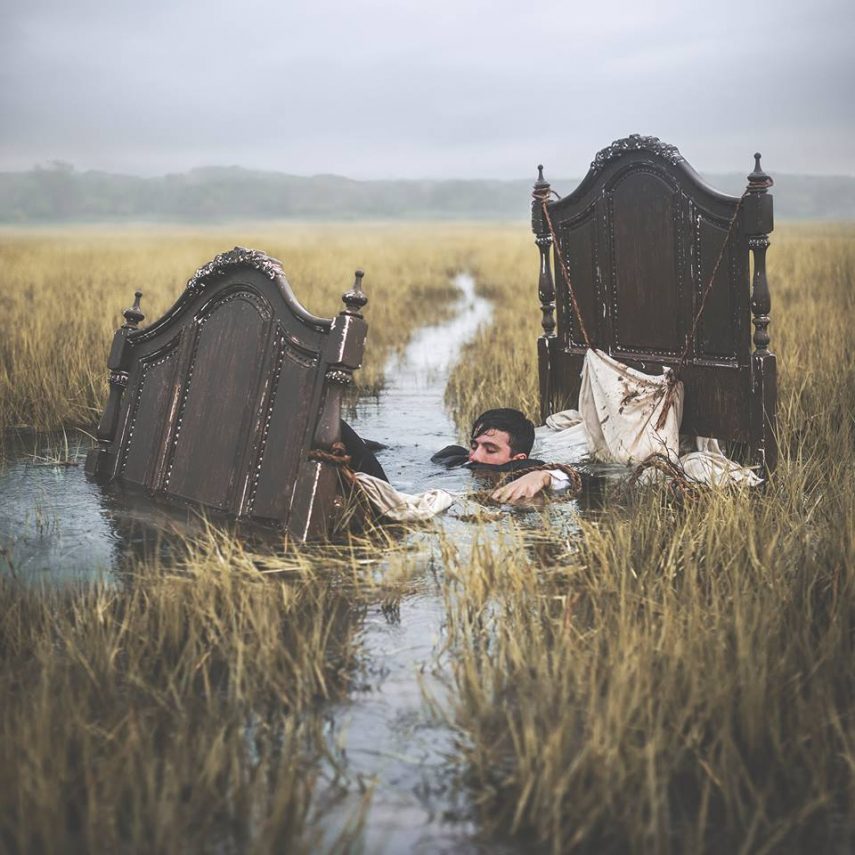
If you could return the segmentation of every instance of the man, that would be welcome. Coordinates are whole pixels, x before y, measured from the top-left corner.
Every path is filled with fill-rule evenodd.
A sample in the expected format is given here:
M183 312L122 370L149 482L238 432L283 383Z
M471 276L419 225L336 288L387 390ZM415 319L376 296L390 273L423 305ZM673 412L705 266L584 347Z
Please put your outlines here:
M529 457L534 443L535 431L533 423L520 411L508 407L485 411L473 423L466 465L475 470L503 473L544 466L543 462ZM492 499L503 504L533 497L548 488L563 489L569 484L569 478L558 470L541 469L524 473L498 488L491 495ZM445 449L431 459L439 463Z
M534 425L522 412L507 407L485 411L475 420L471 432L469 449L454 445L448 446L432 456L431 460L446 467L465 466L481 473L503 474L542 465L542 461L529 458L535 436ZM569 484L569 477L557 470L540 470L525 473L496 489L491 496L497 502L506 503L534 497L547 488L561 490ZM342 422L342 439L351 458L351 466L358 471L389 481L370 447L346 423Z

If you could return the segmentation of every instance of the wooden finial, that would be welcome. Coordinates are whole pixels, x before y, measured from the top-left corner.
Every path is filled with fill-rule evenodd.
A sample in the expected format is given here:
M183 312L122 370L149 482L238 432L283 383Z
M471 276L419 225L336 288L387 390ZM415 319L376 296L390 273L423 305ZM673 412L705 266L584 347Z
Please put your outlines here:
M133 306L126 309L122 313L126 322L124 326L127 328L136 329L139 323L143 321L145 317L144 313L140 310L140 301L143 294L138 289L135 293L135 298Z
M531 211L532 219L532 228L540 256L540 270L538 284L538 292L541 305L543 337L547 339L554 337L555 331L555 290L552 276L550 256L552 245L552 235L545 216L544 210L549 201L551 190L549 182L544 178L543 165L538 164L538 179L533 186Z
M346 307L343 314L351 315L357 317L362 317L361 311L368 301L367 297L362 289L362 281L364 274L364 270L358 269L355 272L355 279L352 288L342 295L342 300Z
M770 341L769 331L771 301L765 266L765 256L770 242L768 235L772 228L772 197L767 191L773 184L772 178L763 171L760 161L762 155L758 152L754 154L755 163L754 170L749 174L744 203L744 227L748 236L748 246L753 255L754 267L750 305L752 313L752 322L755 328L753 338L756 354L767 354Z
M754 154L755 163L754 170L747 176L748 180L748 192L758 192L766 190L774 184L773 179L763 171L760 162L762 155L758 152Z

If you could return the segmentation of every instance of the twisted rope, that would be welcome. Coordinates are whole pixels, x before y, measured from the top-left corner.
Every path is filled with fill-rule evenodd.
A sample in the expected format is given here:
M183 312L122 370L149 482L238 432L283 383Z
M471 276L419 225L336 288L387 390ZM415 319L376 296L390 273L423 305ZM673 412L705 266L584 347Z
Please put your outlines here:
M701 492L699 485L688 477L682 467L664 454L656 453L649 456L636 467L627 482L630 486L634 486L645 471L649 469L654 469L668 476L667 487L672 496L680 502L694 501L700 498Z
M556 235L554 229L548 210L548 199L543 195L534 197L540 199L545 220L549 229L562 272L571 300L573 309L579 324L580 331L586 346L590 350L592 346L578 304L563 254L560 250L560 244Z
M311 449L308 453L309 459L321 462L325 462L340 467L348 467L351 462L351 458L346 452L344 444L339 441L335 441L331 446L329 452L322 449Z
M582 491L583 484L581 474L578 470L571 466L566 464L554 463L547 463L545 464L528 467L507 473L497 482L492 492L521 477L532 472L559 470L570 478L570 485L566 491L567 495L574 497L578 496Z

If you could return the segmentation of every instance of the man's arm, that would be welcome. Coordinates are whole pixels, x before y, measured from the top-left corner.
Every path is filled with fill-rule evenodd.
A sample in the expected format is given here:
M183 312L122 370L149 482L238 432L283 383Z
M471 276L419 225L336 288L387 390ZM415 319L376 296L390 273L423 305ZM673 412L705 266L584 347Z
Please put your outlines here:
M508 503L523 499L532 498L548 488L561 489L569 485L570 478L558 470L544 470L527 473L495 490L491 495L492 499L500 503Z

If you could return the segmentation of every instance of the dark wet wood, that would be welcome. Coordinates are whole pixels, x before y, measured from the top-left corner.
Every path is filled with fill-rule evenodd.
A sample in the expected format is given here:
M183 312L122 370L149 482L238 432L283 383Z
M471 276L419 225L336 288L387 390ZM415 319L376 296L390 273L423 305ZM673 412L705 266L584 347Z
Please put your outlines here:
M361 288L361 270L353 287L342 296L346 306L334 320L312 316L298 303L278 262L257 251L236 248L197 271L174 306L164 316L146 329L136 329L132 317L116 334L110 359L111 393L98 433L98 445L87 458L87 472L97 479L128 490L143 490L155 499L203 508L213 513L272 527L302 539L324 536L334 528L341 489L335 465L308 459L310 449L327 449L338 440L342 392L361 363L367 326L360 311L366 300Z
M776 463L775 422L777 391L774 355L768 351L769 293L765 273L765 251L773 224L771 182L756 160L743 203L708 186L674 147L649 137L631 136L599 152L585 178L569 196L548 203L548 210L558 241L554 251L556 332L546 328L538 343L542 417L577 403L585 346L561 270L561 252L592 345L649 374L660 374L664 367L678 368L686 389L683 431L751 445L753 460L770 471ZM540 252L540 283L544 277L543 246L547 246L545 217L535 210L549 188L541 173L534 189L533 229ZM684 364L680 366L681 355L735 213L736 219ZM750 251L754 254L753 292L750 279ZM538 285L543 309L544 288Z

